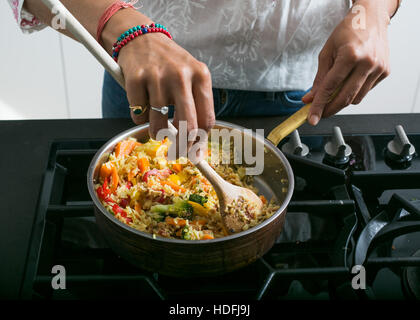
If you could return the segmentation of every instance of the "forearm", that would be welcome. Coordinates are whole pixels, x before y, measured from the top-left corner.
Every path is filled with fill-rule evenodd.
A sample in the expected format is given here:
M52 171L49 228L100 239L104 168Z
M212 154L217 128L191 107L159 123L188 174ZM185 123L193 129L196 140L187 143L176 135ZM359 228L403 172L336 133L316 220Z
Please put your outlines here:
M63 4L88 31L93 36L96 38L96 34L99 21L105 10L117 0L60 0ZM142 14L132 9L124 9L118 11L108 22L102 32L102 38L103 44L109 53L111 52L112 44L122 32L138 24L147 24L151 23L151 20ZM44 23L51 26L54 16L54 14L43 4L41 0L25 0L24 4L24 8L35 16ZM58 30L59 31L69 36L71 36L68 31L61 29Z

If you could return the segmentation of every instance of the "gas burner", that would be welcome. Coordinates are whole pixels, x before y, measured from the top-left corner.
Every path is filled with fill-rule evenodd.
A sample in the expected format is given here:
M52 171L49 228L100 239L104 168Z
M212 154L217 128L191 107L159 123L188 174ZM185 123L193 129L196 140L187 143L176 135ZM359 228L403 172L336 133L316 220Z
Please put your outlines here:
M405 169L411 166L411 163L416 154L415 148L410 142L402 126L398 125L395 129L396 135L394 139L389 142L385 151L385 161L388 166L392 169Z
M418 298L420 259L419 255L420 217L420 190L420 158L415 156L410 145L408 156L412 156L410 170L391 170L386 163L384 150L395 150L392 156L404 154L404 141L400 154L393 135L374 134L370 135L349 134L343 137L340 128L335 127L332 135L300 135L297 131L280 145L293 169L296 185L294 194L288 208L284 229L271 250L252 265L221 277L202 278L197 282L187 282L146 272L131 265L112 251L102 237L94 222L92 203L86 187L86 170L93 156L105 141L74 140L53 142L32 233L21 294L25 298L51 299L117 296L121 298L191 299L214 298L220 299L240 296L249 299L297 299ZM367 288L373 295L357 292L351 288L351 269L357 263L366 267ZM56 264L66 265L68 291L51 291L51 266ZM420 134L411 134L409 143L420 148ZM405 140L404 135L397 129L400 142Z
M292 154L300 156L305 157L309 154L309 150L308 146L302 143L299 134L298 130L294 130L290 136L290 137L289 141L282 146L282 151L287 154Z
M409 298L413 298L419 300L420 300L420 266L409 266L411 267L404 268L402 281L403 283L403 287L405 291ZM413 254L413 257L419 257L420 259L420 250L417 251L417 252Z
M324 163L340 169L344 169L348 167L350 161L350 157L352 153L352 148L347 144L346 144L340 128L336 125L333 129L333 134L331 140L326 144L324 148L325 152L325 156L323 161Z

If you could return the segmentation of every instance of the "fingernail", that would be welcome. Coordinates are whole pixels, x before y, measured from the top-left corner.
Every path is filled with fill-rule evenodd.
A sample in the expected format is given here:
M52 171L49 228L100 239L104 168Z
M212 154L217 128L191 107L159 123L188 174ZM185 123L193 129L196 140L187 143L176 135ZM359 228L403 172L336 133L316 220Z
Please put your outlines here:
M320 119L318 115L314 114L310 116L309 123L314 126L317 125Z

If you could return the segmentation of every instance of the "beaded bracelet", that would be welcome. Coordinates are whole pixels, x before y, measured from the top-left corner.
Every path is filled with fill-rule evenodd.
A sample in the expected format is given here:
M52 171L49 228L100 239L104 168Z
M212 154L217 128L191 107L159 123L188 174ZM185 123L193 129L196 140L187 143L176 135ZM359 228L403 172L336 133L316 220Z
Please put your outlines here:
M149 25L143 25L134 27L121 34L120 36L114 44L112 50L113 51L112 56L115 61L118 61L119 52L128 42L141 35L148 33L154 33L159 32L164 34L172 40L172 36L164 25L158 24L153 23Z

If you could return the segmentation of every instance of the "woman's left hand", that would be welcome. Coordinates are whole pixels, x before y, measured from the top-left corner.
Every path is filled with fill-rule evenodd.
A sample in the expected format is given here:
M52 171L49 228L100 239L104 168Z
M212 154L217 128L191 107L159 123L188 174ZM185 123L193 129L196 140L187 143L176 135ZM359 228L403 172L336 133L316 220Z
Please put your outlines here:
M358 13L349 13L333 32L320 53L318 71L311 91L301 99L306 103L312 103L308 118L309 124L316 125L321 117L331 116L350 104L358 104L372 88L389 75L389 50L387 30L389 23L389 9L385 1L378 1L360 0L355 3L362 6ZM331 100L332 96L339 87L339 93Z

